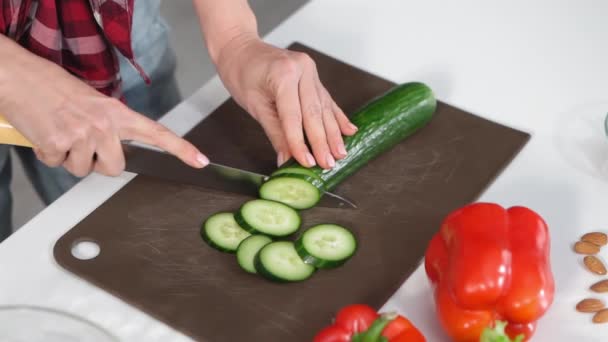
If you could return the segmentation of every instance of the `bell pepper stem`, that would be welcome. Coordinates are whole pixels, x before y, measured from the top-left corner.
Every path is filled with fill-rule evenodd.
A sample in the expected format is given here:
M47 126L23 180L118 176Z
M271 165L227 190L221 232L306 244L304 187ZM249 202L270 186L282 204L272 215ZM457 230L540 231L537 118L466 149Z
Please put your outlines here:
M386 326L399 315L396 313L384 313L378 317L366 331L357 334L352 337L352 342L389 342L381 335Z
M496 321L494 328L486 328L482 333L480 337L480 342L522 342L524 338L524 335L519 335L512 339L507 335L505 329L508 322L500 321Z

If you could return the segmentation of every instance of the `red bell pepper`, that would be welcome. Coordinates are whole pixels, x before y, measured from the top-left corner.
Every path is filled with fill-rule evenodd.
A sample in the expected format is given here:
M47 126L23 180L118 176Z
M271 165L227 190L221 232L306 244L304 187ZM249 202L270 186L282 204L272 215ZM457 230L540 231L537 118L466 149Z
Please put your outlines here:
M361 304L354 304L342 308L337 314L333 324L324 328L314 337L313 342L426 342L425 338L415 326L408 320L404 317L393 313L379 314L369 306Z
M428 246L425 257L425 271L434 289L436 310L440 323L447 334L456 342L478 342L483 333L484 342L517 340L527 341L534 333L537 320L544 315L552 303L554 295L554 281L549 260L550 242L547 225L538 214L525 207L513 207L506 209L493 203L474 203L459 209L448 215ZM496 328L491 333L489 328Z

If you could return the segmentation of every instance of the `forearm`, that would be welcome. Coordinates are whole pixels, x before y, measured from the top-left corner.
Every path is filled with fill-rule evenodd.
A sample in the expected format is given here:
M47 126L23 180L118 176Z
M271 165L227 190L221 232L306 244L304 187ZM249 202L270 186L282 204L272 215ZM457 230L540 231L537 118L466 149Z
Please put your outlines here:
M257 26L257 22L254 14L246 0L193 0L195 8L197 12L207 48L212 60L216 66L223 49L228 43L236 40L258 38Z
M17 110L23 94L23 88L22 84L29 82L32 75L41 76L38 78L45 78L51 80L57 73L62 71L55 64L40 57L32 53L5 36L0 34L0 113L8 117L12 116Z
M20 74L23 67L29 68L31 63L28 54L29 52L7 37L3 35L0 35L0 112L5 116L9 116L14 112L15 100L13 91L15 86L14 82L19 79L17 75ZM26 64L22 67L19 62Z

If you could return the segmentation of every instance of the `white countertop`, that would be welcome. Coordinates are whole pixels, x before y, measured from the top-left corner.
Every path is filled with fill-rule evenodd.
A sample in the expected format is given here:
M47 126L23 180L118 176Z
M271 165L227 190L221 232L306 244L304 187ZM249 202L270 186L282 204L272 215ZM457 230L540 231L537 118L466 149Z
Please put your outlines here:
M532 140L479 200L497 202L505 206L524 205L540 213L549 224L552 236L552 263L557 289L554 303L539 325L534 341L561 341L570 340L599 341L608 334L608 325L593 325L590 316L577 313L573 308L579 300L592 294L585 289L599 279L581 268L581 257L571 252L571 244L584 233L593 230L608 231L608 141L603 134L602 114L608 112L608 19L608 1L518 1L500 2L476 1L379 1L327 0L310 2L267 36L265 40L283 47L297 41L395 82L415 80L427 83L435 90L438 99L490 119L532 133ZM116 180L92 174L28 223L0 246L0 304L25 304L47 306L76 314L104 327L125 341L189 341L186 337L107 293L66 272L55 263L51 252L55 241L128 182L134 175L126 174ZM423 269L419 268L383 308L397 310L409 317L431 341L446 341L435 321L431 296ZM163 123L183 134L229 96L216 77L164 118ZM600 255L608 261L608 247Z

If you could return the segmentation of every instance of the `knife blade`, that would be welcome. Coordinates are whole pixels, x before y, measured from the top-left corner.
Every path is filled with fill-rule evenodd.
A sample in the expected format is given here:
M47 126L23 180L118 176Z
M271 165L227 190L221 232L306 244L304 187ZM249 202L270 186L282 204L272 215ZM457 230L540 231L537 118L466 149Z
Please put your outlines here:
M185 164L175 157L159 149L147 145L122 141L125 152L126 165L125 169L130 172L181 183L187 183L216 190L237 193L252 196L257 196L259 187L268 177L268 176L215 163L211 163L202 169L195 169ZM0 144L6 144L33 148L33 144L11 125L0 113ZM353 202L337 194L325 192L317 206L332 208L357 208Z
M126 163L125 170L134 173L186 184L190 184L210 189L257 197L259 188L269 176L212 162L202 169L195 169L185 164L174 156L158 149L140 144L135 145L128 142L122 142L126 155ZM339 195L326 191L317 205L329 208L357 208L353 202Z

